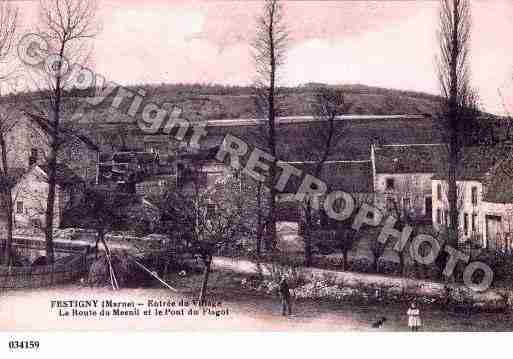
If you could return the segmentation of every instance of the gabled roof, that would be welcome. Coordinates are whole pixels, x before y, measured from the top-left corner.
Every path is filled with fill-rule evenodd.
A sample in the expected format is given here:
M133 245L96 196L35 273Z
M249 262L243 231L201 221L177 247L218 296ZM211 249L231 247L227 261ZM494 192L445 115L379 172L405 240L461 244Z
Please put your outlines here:
M441 158L445 156L446 150L444 145L438 144L407 144L405 145L384 145L375 148L375 153L376 173L396 174L403 173L436 173Z
M328 161L324 163L319 179L323 181L327 184L329 191L339 190L351 193L369 193L373 191L373 186L371 161ZM302 171L303 177L292 176L287 183L284 193L295 193L299 190L302 180L306 174L315 175L316 162L286 162Z

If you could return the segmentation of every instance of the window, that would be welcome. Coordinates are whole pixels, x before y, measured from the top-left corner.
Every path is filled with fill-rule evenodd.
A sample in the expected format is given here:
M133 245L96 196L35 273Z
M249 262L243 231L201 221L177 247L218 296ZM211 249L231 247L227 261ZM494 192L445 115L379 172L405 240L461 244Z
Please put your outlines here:
M24 205L23 207L23 201L18 201L17 204L17 213L19 214L23 214L24 210L23 209Z
M476 232L477 222L477 214L473 213L475 214L472 214L472 220L471 224L472 228L472 232Z
M29 162L29 166L31 166L37 163L38 157L38 152L37 148L32 148L30 153Z
M442 199L442 186L439 182L439 184L437 184L437 198L440 202Z
M32 219L32 225L36 228L42 228L42 223L41 219Z
M393 190L395 186L395 183L393 178L387 178L386 181L386 190Z
M437 222L438 224L442 224L442 213L441 209L437 209Z
M468 235L468 214L466 213L464 213L463 220L464 230L464 234L467 235Z
M477 197L477 187L475 186L474 185L471 189L471 199L472 203L474 206L477 205L478 200Z

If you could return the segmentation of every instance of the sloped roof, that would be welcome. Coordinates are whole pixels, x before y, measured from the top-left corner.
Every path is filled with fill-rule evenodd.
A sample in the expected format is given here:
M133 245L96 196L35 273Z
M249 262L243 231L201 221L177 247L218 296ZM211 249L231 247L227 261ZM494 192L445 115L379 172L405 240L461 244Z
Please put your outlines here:
M400 173L432 173L437 172L441 158L445 156L446 151L444 145L432 144L415 144L413 145L386 145L375 148L376 172L389 174Z
M319 179L326 182L329 191L339 190L351 193L369 193L373 191L372 170L371 161L328 161L324 163ZM303 177L292 176L287 183L284 193L295 193L299 190L302 180L306 174L315 175L315 170L316 164L313 162L287 162L303 172Z
M499 161L499 157L492 147L467 147L462 150L461 158L456 173L457 180L474 180L481 181L486 179L486 177ZM447 162L446 157L440 159L440 167L433 178L434 179L443 179L447 178L448 168Z
M83 182L83 179L77 175L66 165L62 163L57 163L56 172L56 183L63 186L77 184ZM43 165L38 166L45 174L49 174L49 168L47 164Z
M61 128L60 131L61 131L60 136L68 140L70 138L74 138L86 145L86 147L90 149L95 151L99 151L98 145L93 142L90 138L83 134L78 133L71 129ZM48 119L42 116L25 111L23 113L40 127L45 133L49 133L54 130L52 124L48 120Z
M513 158L508 158L500 163L491 170L489 176L485 182L484 201L495 203L513 203Z

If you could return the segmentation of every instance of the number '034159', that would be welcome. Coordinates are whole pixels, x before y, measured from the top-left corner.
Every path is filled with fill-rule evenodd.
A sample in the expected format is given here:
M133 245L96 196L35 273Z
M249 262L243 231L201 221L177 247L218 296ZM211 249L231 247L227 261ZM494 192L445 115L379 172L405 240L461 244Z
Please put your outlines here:
M9 341L9 349L14 350L35 350L39 349L39 345L40 345L39 341L35 340L20 340L22 341L15 340L11 340L13 341Z

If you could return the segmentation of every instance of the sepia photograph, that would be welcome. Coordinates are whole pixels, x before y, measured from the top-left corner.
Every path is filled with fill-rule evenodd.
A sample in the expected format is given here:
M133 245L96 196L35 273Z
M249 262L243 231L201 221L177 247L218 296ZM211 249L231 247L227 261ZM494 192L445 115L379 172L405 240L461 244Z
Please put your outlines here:
M513 41L513 0L302 1L294 0L0 0L0 5L0 332L8 333L0 345L8 352L37 352L46 345L39 335L25 336L22 332L168 332L338 333L382 336L384 332L402 333L403 338L427 338L428 333L513 332Z

